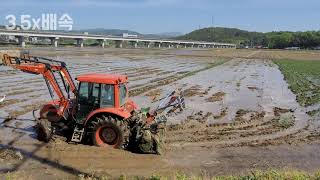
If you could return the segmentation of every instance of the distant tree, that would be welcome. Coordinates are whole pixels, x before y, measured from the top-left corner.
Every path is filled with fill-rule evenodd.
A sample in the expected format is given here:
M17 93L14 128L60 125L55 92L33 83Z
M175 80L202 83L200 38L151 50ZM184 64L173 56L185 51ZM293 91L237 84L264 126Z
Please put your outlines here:
M267 33L253 32L246 31L234 28L228 28L216 27L214 28L206 28L197 30L183 36L177 37L177 39L195 40L202 41L212 41L219 42L234 43L242 47L247 46L266 46L270 48L275 48L280 49L288 47L315 48L314 47L320 46L320 31L293 32L284 31L282 32L271 32Z

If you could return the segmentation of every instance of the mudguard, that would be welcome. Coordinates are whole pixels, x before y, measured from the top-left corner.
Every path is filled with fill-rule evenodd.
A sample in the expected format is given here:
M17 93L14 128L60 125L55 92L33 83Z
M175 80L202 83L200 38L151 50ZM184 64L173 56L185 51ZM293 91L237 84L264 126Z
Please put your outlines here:
M116 108L102 108L91 112L87 117L84 123L84 126L86 126L87 122L93 117L94 117L99 114L113 114L120 117L124 119L126 119L130 117L131 117L131 113L127 111L123 108L118 109Z

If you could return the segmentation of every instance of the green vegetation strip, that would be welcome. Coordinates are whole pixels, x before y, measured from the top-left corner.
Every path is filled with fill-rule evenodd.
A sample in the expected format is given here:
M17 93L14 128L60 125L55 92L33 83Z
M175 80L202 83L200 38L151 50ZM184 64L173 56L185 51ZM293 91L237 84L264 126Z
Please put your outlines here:
M183 180L211 180L209 179L216 180L274 180L272 179L281 180L316 180L320 179L320 172L315 173L313 174L309 174L305 172L301 171L277 171L273 170L275 171L269 171L265 172L261 171L255 171L248 175L230 176L223 176L211 177L213 178L206 177L188 176L182 173L177 173L175 176L171 177L153 176L148 179L153 180L166 180L170 179Z
M275 180L320 180L320 170L313 173L309 173L304 171L290 170L269 170L267 171L253 171L245 175L218 176L210 177L205 175L201 176L197 176L187 175L181 172L171 174L167 176L159 175L153 175L149 177L138 176L132 177L125 176L123 175L117 178L113 177L104 176L88 175L79 174L78 177L73 179L86 180L107 180L111 179L118 180L169 180L173 179L176 180ZM34 179L31 175L26 172L22 171L17 171L5 174L1 175L6 179L18 180L23 179Z
M292 60L273 60L279 67L289 85L289 88L295 93L297 97L297 101L303 106L310 106L315 104L320 103L320 61L314 61L298 60L300 61Z
M312 117L314 117L318 114L320 113L320 109L315 110L309 111L308 110L307 114Z
M172 180L170 179L179 180L319 180L320 178L320 171L311 174L304 171L283 171L271 170L269 171L254 171L247 175L241 175L235 176L237 175L227 176L217 176L213 177L201 176L190 176L183 173L176 173L170 176L166 176L154 175L148 178L144 177L131 177L121 176L118 178L114 178L112 179L125 180L133 179L136 180ZM86 177L80 176L79 179L82 180L87 180L110 179L107 177Z

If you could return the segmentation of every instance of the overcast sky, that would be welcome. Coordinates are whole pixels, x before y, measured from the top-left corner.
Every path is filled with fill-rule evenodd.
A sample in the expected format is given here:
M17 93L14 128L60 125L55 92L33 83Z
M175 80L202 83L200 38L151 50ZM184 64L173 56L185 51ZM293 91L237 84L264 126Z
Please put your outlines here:
M212 26L212 16L214 26L227 27L234 27L254 31L260 31L264 32L271 31L288 30L293 31L316 30L320 30L320 0L2 0L0 8L1 24L7 24L5 17L10 14L17 16L19 22L21 14L28 14L35 18L41 17L41 13L54 13L61 14L68 13L72 18L74 22L73 29L100 28L112 28L134 30L143 33L179 32L186 33L199 28Z

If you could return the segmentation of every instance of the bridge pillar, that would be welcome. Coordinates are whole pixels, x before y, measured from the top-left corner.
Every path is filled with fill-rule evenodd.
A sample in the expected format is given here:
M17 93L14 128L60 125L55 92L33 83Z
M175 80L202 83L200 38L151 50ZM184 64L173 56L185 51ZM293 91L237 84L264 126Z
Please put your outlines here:
M187 44L186 45L185 43L184 48L187 48Z
M161 48L161 42L155 42L154 45L156 48Z
M194 44L191 44L191 48L194 48Z
M115 43L115 47L118 48L122 48L123 46L123 41L121 40L116 40Z
M77 47L83 48L84 46L83 39L76 39L77 41Z
M60 38L56 37L52 37L54 38L50 38L51 42L51 46L52 44L56 49L58 46L58 39Z
M135 48L138 48L138 41L129 41L129 45Z
M25 37L23 36L17 36L20 47L24 48L26 46Z
M145 47L150 48L150 44L152 43L146 41L145 43L144 41Z

